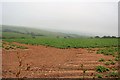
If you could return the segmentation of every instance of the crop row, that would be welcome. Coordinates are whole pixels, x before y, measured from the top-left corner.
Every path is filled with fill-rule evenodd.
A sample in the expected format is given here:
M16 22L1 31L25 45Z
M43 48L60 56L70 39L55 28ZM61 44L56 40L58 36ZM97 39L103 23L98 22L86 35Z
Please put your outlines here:
M54 47L59 48L87 48L102 47L117 47L118 45L118 39L99 39L93 38L95 39L85 38L86 39L82 38L78 38L64 39L49 38L41 38L37 39L4 39L5 41L12 42L17 42L27 44L38 45L42 45Z
M2 44L2 48L7 49L5 50L15 49L19 48L20 49L29 49L27 47L23 46L19 46L15 44L12 44L4 42Z

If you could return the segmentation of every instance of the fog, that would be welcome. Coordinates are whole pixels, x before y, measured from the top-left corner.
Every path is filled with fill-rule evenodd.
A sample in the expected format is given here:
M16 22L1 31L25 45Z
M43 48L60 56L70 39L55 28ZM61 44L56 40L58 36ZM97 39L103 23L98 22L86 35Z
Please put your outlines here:
M88 34L103 36L104 35L117 36L118 34L118 3L116 2L94 2L96 1L88 2L80 2L75 0L75 1L68 0L56 1L51 0L47 1L42 0L41 2L3 2L2 5L2 23L0 24L9 25L13 25L30 27L44 29L62 32L74 33L79 34L83 33Z

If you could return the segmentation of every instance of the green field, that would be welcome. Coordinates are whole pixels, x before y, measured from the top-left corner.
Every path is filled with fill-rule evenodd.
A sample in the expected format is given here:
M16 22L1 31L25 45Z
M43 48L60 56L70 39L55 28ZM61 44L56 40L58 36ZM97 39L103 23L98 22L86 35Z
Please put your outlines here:
M43 45L59 48L88 48L103 47L117 47L118 45L118 39L115 38L111 39L97 38L99 39L95 38L91 39L92 38L71 38L67 39L61 38L41 38L37 39L4 39L5 41L10 42L17 42L26 44L39 45Z
M104 47L117 47L118 45L118 38L93 38L93 35L91 39L91 36L87 36L72 34L63 33L59 32L54 32L38 29L29 28L25 27L14 26L2 25L2 38L4 41L11 42L17 42L27 44L38 45L42 45L54 47L59 48L87 48Z

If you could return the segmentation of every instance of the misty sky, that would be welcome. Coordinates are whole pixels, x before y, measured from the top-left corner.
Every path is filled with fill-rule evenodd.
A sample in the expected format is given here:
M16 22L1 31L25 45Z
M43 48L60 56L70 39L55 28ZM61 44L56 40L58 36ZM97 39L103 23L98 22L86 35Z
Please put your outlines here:
M9 25L27 26L28 27L47 29L59 31L63 31L77 33L88 33L98 35L113 35L117 36L118 34L118 3L116 2L84 2L72 1L72 2L68 0L69 1L63 1L59 2L55 1L52 1L48 0L50 1L32 2L6 2L2 3L2 24Z

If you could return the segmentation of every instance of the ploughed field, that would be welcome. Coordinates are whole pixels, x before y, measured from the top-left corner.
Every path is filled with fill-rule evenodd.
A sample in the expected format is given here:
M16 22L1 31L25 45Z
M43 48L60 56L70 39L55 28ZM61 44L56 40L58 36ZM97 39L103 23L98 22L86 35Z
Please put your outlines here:
M7 39L3 40L2 49L2 69L3 67L2 74L3 78L115 78L119 76L118 71L119 67L118 62L120 58L118 55L118 40L116 39L54 39L43 38L39 39Z

